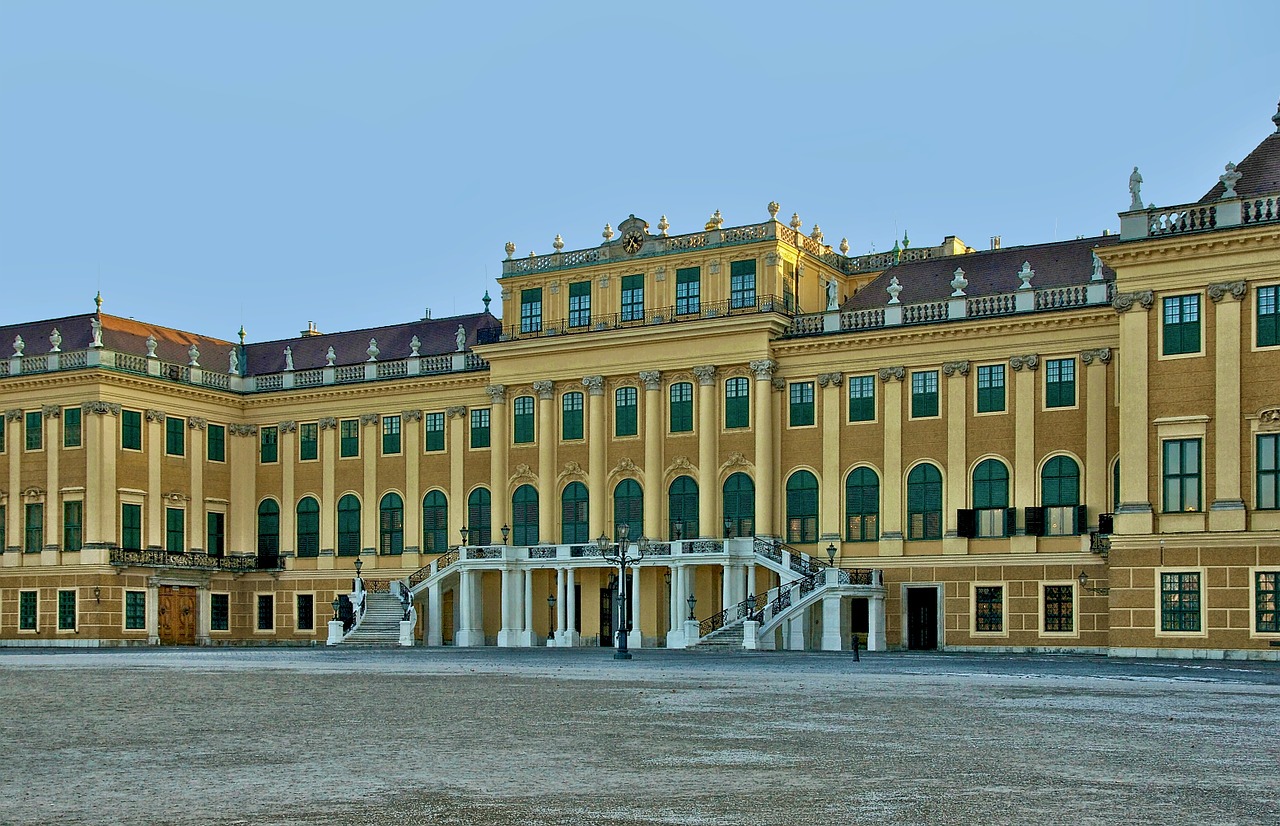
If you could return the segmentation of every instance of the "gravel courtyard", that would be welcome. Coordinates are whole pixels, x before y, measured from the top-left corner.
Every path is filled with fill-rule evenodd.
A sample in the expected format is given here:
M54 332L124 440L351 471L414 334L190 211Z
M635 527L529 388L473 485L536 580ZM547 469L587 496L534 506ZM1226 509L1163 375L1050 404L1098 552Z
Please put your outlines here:
M1251 824L1280 822L1280 666L1273 664L1111 660L1087 657L882 654L865 656L807 654L707 654L645 650L621 664L605 650L433 649L327 650L319 649L0 651L0 823L351 824L581 824L1072 823Z

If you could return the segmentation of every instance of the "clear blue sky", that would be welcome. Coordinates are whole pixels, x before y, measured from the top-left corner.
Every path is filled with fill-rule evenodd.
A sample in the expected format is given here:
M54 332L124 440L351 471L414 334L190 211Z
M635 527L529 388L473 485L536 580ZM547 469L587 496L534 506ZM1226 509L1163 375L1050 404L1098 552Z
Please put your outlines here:
M436 316L477 311L486 288L494 297L505 241L543 254L558 231L571 249L598 244L602 227L634 213L655 225L665 212L675 233L696 231L717 207L729 226L763 220L771 198L859 252L888 249L907 230L915 245L932 245L952 233L981 249L998 233L1007 247L1117 229L1132 165L1141 166L1146 200L1168 205L1195 199L1269 132L1280 88L1276 64L1280 3L853 4L282 2L0 2L0 324L88 311L100 286L107 312L230 338L243 321L251 341L291 336L313 319L325 332L413 320L429 305Z

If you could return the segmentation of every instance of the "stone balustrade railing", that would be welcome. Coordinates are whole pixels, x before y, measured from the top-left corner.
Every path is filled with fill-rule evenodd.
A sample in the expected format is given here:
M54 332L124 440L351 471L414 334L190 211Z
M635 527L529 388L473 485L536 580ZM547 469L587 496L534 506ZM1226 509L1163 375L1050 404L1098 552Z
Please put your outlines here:
M1224 229L1267 222L1280 221L1280 193L1246 198L1226 198L1207 204L1195 203L1131 211L1121 214L1121 240L1164 237Z

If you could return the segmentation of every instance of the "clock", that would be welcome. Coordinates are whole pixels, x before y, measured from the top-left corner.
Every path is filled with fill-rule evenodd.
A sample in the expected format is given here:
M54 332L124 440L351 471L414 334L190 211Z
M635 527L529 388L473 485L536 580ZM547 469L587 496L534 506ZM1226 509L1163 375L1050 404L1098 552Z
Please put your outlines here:
M624 250L627 254L634 255L638 253L644 244L645 238L643 233L637 230L633 230L625 235L622 240L622 245Z

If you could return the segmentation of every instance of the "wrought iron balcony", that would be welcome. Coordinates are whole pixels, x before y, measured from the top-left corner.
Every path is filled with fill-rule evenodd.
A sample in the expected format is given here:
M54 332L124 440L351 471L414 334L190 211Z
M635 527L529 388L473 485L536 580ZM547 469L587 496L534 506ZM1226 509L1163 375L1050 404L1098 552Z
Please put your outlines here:
M218 556L204 553L174 552L153 549L145 550L113 548L110 552L109 561L111 565L119 567L144 567L173 568L241 573L257 571L281 571L284 566L282 558L277 555L250 555Z

